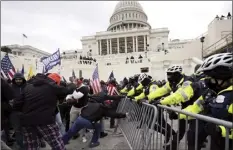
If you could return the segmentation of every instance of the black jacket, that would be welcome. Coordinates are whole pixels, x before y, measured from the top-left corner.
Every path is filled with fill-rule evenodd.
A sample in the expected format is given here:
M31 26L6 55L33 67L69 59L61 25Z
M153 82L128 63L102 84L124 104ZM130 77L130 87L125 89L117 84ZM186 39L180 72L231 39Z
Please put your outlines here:
M1 78L1 126L3 129L5 124L4 123L6 119L9 119L9 116L12 110L12 108L10 104L9 105L9 101L13 99L14 97L12 93L13 93L13 90L9 84L5 80Z
M83 85L80 86L82 87L80 87L76 89L77 94L79 92L83 94L83 96L79 99L77 100L79 101L72 105L77 108L81 108L85 106L86 105L87 105L88 100L89 88L87 86Z
M12 81L12 87L14 91L14 97L20 96L21 92L22 93L24 86L25 88L26 82L26 81L24 77L21 73L15 73L13 78ZM17 85L15 82L16 77L17 78L19 78L23 80L23 83L21 85Z
M110 108L106 107L104 104L100 103L99 103L96 101L92 99L91 100L90 99L88 103L81 111L81 117L82 117L90 121L91 122L96 122L100 120L104 117L122 118L125 118L126 116L125 114L121 113L116 113L116 111L114 111Z
M57 104L58 97L62 96L66 96L70 92L67 88L60 86L59 86L52 80L46 76L42 74L37 74L25 87L22 94L21 94L19 98L15 99L13 105L13 109L17 111L21 111L22 113L20 116L20 122L22 126L29 126L46 125L50 124L55 123L55 111Z

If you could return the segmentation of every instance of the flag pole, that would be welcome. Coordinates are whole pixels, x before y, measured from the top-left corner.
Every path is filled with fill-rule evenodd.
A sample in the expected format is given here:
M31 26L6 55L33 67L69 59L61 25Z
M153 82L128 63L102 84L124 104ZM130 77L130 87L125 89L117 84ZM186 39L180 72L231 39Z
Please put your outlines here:
M24 47L24 36L22 36L22 44Z

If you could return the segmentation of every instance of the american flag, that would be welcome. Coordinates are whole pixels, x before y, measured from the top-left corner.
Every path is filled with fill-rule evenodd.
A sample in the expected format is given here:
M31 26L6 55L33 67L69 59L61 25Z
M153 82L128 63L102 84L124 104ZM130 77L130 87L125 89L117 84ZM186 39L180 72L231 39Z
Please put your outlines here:
M119 95L119 93L114 85L110 84L107 86L107 88L108 94L111 95Z
M99 79L98 67L98 63L93 73L91 83L90 83L93 90L93 94L97 94L97 93L101 92L102 88L101 90L101 87Z
M1 73L3 77L7 78L12 80L13 77L16 72L14 67L8 55L6 54L1 61Z

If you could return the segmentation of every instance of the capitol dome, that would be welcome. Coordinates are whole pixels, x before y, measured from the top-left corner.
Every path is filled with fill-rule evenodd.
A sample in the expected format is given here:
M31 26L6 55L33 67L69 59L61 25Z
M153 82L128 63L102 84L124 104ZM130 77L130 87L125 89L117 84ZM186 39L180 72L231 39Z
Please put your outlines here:
M122 1L118 2L111 17L110 18L110 24L107 30L110 31L114 31L124 29L130 29L134 28L147 27L151 28L151 27L147 21L148 20L147 16L144 11L140 3L136 1Z

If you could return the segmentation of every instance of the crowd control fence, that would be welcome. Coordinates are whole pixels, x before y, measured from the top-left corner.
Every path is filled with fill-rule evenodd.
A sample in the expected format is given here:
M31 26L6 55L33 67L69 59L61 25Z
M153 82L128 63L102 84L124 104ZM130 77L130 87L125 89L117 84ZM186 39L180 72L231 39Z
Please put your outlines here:
M144 102L142 104L138 104L134 101L127 98L124 98L119 104L117 111L119 112L128 113L127 118L125 119L121 119L119 123L119 127L124 135L129 146L133 150L198 150L229 150L233 148L233 140L229 136L233 130L233 123L226 121L206 116L199 114L195 114L187 112L182 110L178 107L172 107L168 106L160 105L155 106ZM221 134L216 134L218 133L214 127L218 127L219 126L224 126L226 130L226 137L222 137ZM178 119L179 114L184 114L187 116L183 119Z
M151 146L151 139L155 131L153 130L156 122L156 117L158 114L157 109L155 106L145 103L141 103L143 104L139 105L135 102L127 98L123 99L122 99L118 106L117 112L128 113L127 118L120 120L119 124L119 128L122 130L123 134L125 137L130 148L134 150L146 149L150 149L149 146Z

